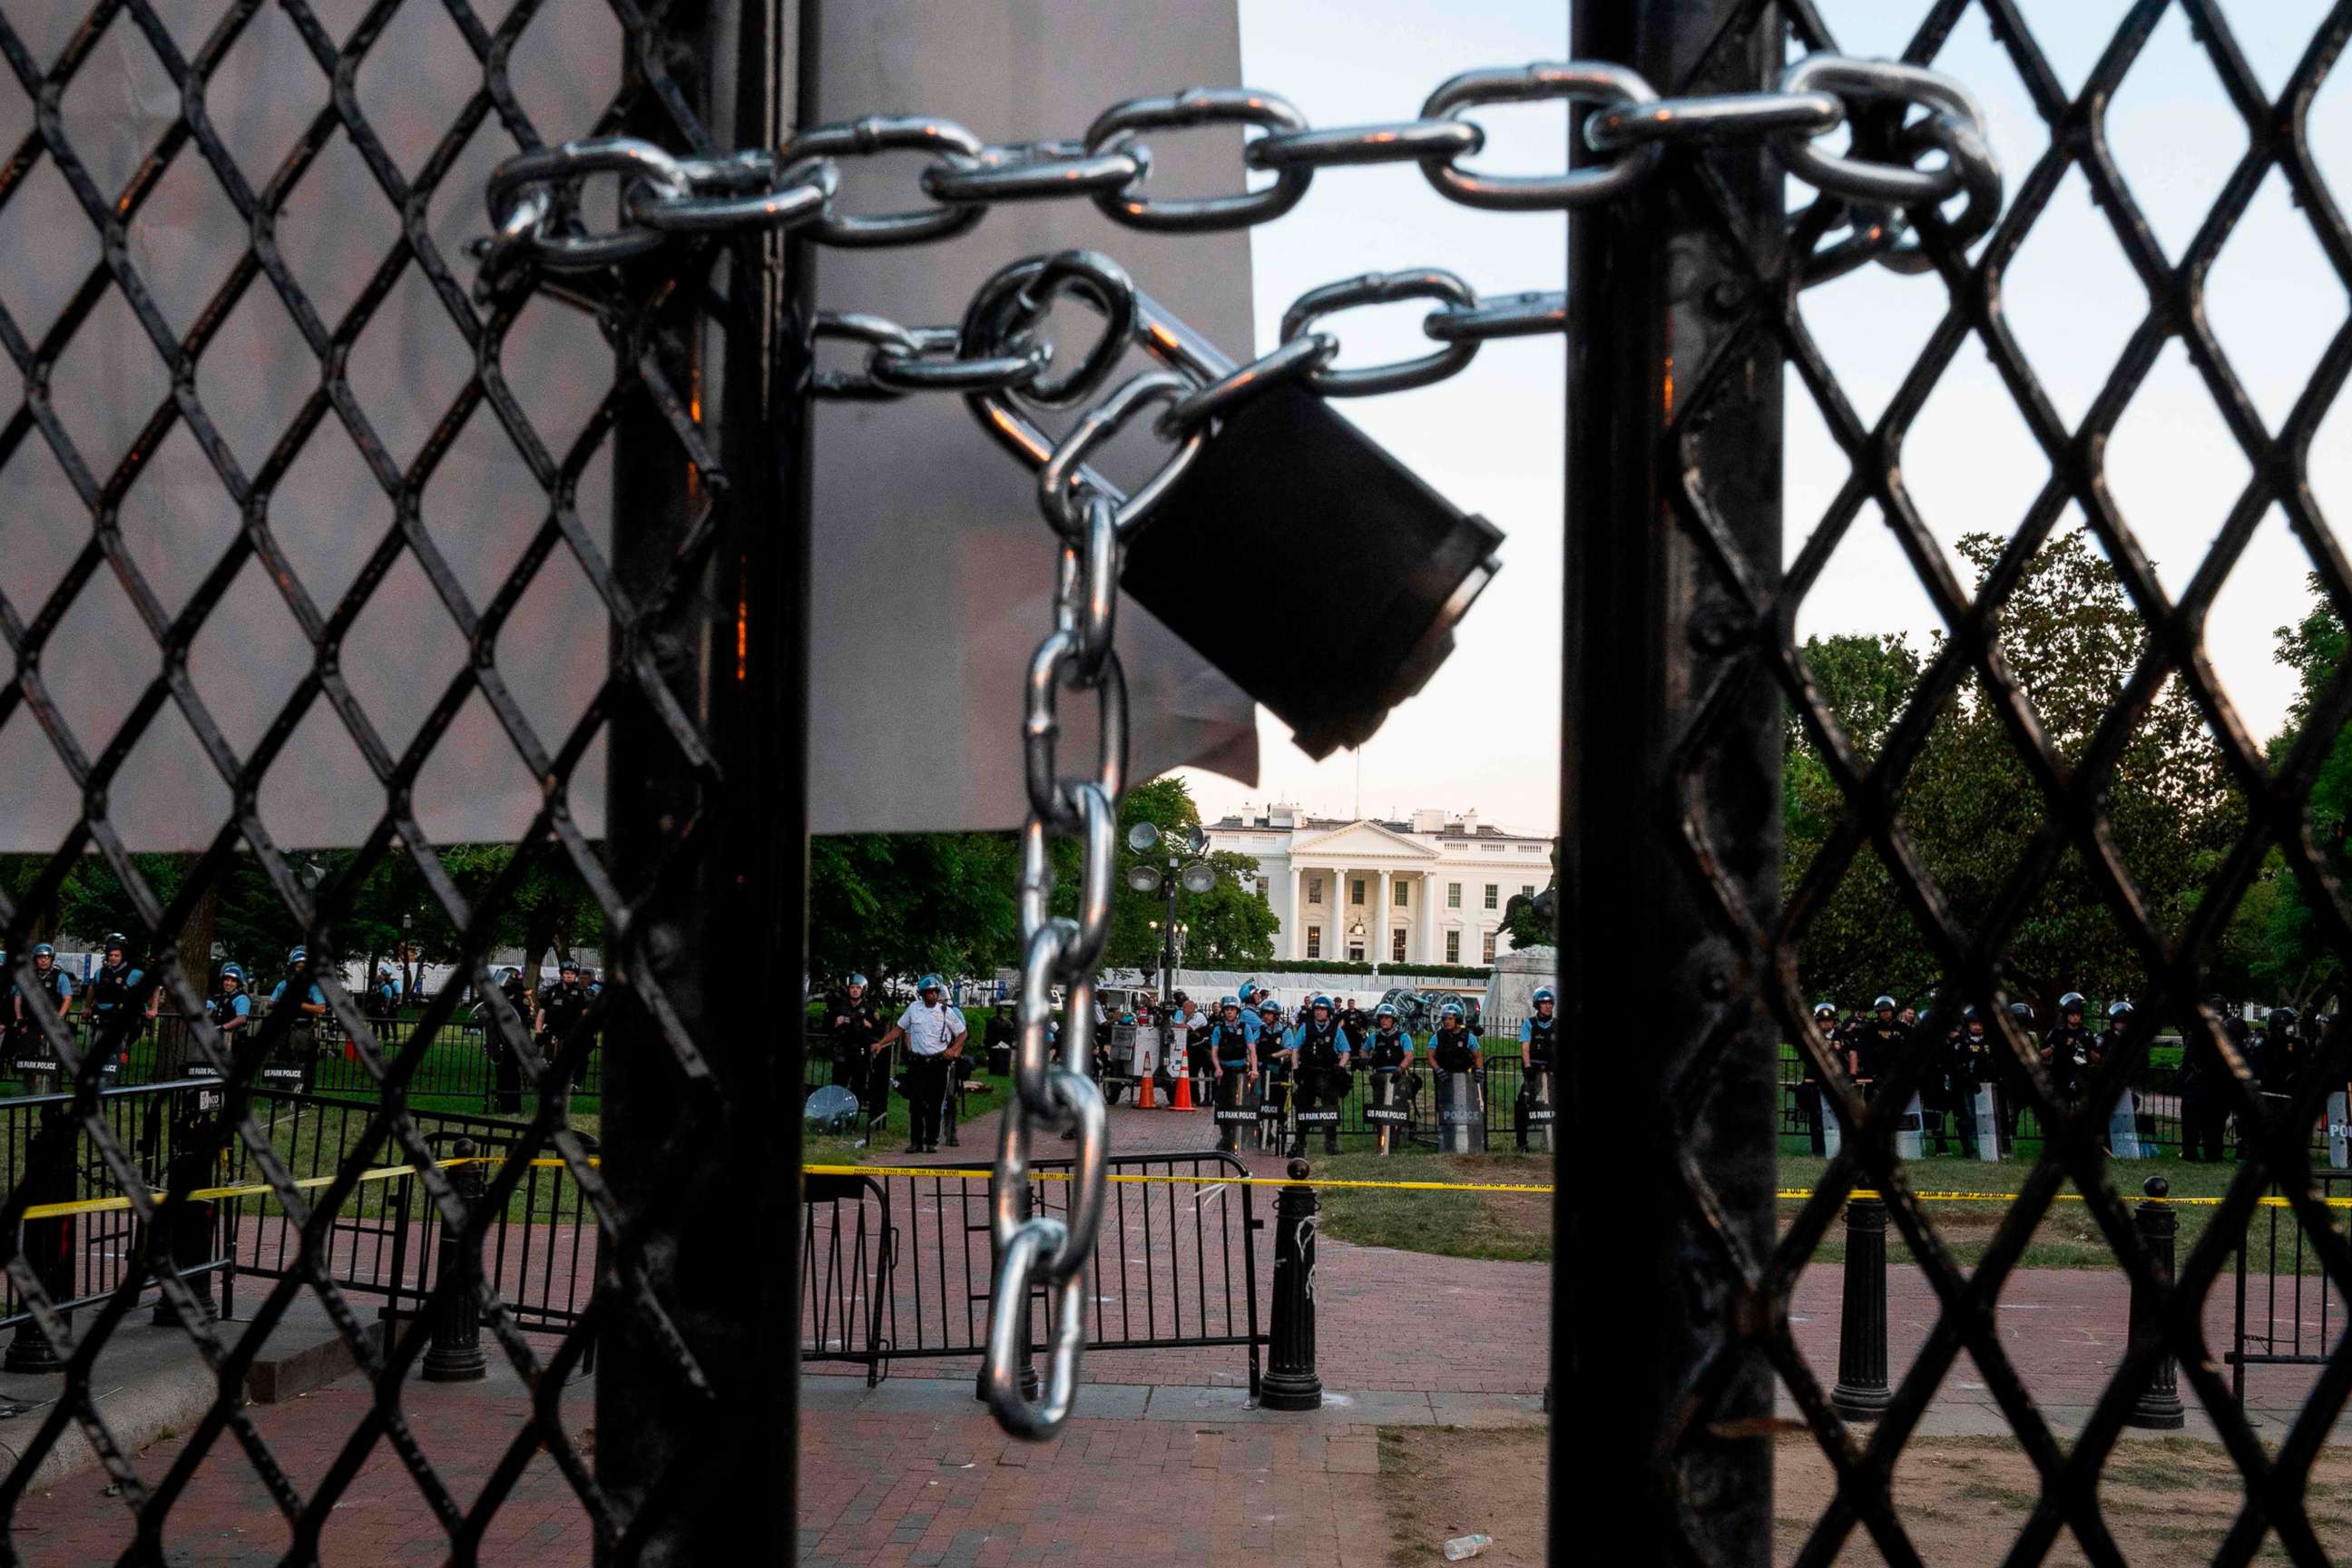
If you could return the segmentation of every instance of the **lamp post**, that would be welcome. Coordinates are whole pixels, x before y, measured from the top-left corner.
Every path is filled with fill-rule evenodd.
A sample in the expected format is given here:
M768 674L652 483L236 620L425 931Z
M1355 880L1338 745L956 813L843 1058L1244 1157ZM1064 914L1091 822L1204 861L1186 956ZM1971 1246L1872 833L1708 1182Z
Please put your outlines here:
M1175 918L1175 900L1178 888L1198 894L1213 890L1217 877L1214 868L1202 858L1207 847L1206 836L1196 824L1189 829L1181 847L1196 858L1184 864L1176 841L1168 842L1165 870L1139 862L1127 873L1129 888L1143 893L1165 890L1164 920L1154 923L1160 930L1162 942L1160 994L1163 1002L1171 995L1177 965L1178 924ZM1148 855L1162 844L1162 834L1157 824L1140 820L1130 826L1127 837L1130 849L1139 856Z

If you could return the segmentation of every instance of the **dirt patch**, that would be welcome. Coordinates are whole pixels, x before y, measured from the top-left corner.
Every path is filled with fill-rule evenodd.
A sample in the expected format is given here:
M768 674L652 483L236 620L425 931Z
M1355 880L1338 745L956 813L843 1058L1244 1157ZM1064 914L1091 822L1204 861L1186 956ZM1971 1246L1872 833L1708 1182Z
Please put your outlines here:
M1549 1239L1552 1234L1553 1197L1549 1194L1492 1193L1484 1195L1491 1224L1496 1229L1507 1233Z
M1444 1563L1444 1542L1475 1531L1494 1538L1475 1562L1501 1568L1541 1568L1546 1563L1547 1430L1538 1426L1493 1431L1415 1427L1382 1429L1380 1434L1380 1468L1391 1542L1389 1562L1402 1566Z
M2218 1444L2182 1439L2128 1439L2109 1458L2099 1489L2100 1513L2124 1560L2139 1566L2210 1563L2243 1502L2243 1485L2228 1456ZM1921 1559L1927 1562L1993 1562L2004 1557L2042 1494L2039 1474L2012 1440L1997 1438L1915 1439L1895 1469L1894 1498L1899 1518ZM1794 1436L1780 1440L1775 1457L1775 1562L1792 1563L1835 1491L1833 1470L1811 1436ZM2321 1542L2342 1542L2352 1530L2352 1453L2330 1447L2312 1468L2305 1510ZM1874 1568L1886 1561L1864 1531L1857 1528L1836 1558L1842 1568ZM2089 1560L2071 1532L2062 1532L2044 1562L2081 1565ZM2288 1560L2273 1534L2256 1556L2258 1562Z
M1475 1562L1533 1567L1545 1562L1547 1432L1538 1426L1495 1431L1386 1427L1380 1435L1381 1471L1393 1564L1442 1563L1444 1540L1475 1531L1496 1538ZM2219 1444L2185 1439L2130 1439L2123 1441L2107 1462L2098 1494L2102 1517L2124 1560L2140 1568L2210 1563L2243 1501L2242 1481ZM2001 1438L1921 1438L1909 1443L1895 1470L1894 1497L1899 1518L1920 1558L1928 1563L1991 1563L2004 1558L2042 1493L2038 1473L2013 1441ZM1774 1457L1775 1563L1792 1563L1835 1492L1834 1473L1811 1436L1793 1434L1780 1440ZM2305 1505L2315 1534L2333 1550L2352 1537L2352 1450L2326 1447L2308 1477ZM1880 1568L1886 1561L1864 1529L1855 1528L1836 1557L1841 1568ZM2063 1531L2045 1562L2075 1566L2089 1561L2073 1534ZM2289 1560L2273 1533L2253 1557L2257 1563Z

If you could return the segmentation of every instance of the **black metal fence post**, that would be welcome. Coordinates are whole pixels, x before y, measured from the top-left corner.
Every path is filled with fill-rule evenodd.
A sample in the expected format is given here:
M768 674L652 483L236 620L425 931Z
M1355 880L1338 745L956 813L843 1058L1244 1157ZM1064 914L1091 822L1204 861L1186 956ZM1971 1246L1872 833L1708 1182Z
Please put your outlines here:
M623 1542L600 1542L600 1561L789 1561L795 1553L798 1334L777 1331L797 1313L802 1034L772 1022L804 1001L806 819L809 324L803 242L750 229L726 236L723 295L710 282L711 251L679 247L679 285L649 294L621 344L614 443L614 666L625 683L609 727L608 837L615 882L633 908L625 928L609 932L602 1165L616 1205L639 1228L641 1279L667 1317L620 1312L599 1336L596 1476L625 1510L642 1510ZM635 29L627 68L664 74L616 129L706 157L778 146L810 94L816 5L761 0L678 0Z
M1317 1347L1314 1289L1318 1196L1307 1182L1311 1169L1304 1160L1291 1160L1286 1169L1291 1181L1277 1195L1268 1368L1261 1383L1260 1407L1286 1412L1319 1409L1323 1388L1316 1369Z
M480 1271L479 1241L470 1239L463 1228L443 1225L436 1266L445 1292L433 1312L429 1343L421 1363L421 1377L431 1382L477 1381L488 1377L488 1361L481 1343L479 1309L476 1286ZM460 1138L452 1150L458 1162L448 1170L452 1186L471 1219L484 1198L487 1181L474 1142Z
M1563 1035L1591 1043L1622 1038L1629 992L1646 1004L1640 1047L1570 1051L1555 1089L1564 1141L1608 1181L1558 1185L1552 1363L1563 1408L1597 1415L1551 1426L1549 1519L1554 1542L1577 1540L1595 1517L1612 1519L1624 1564L1763 1564L1771 1559L1771 1373L1758 1328L1708 1227L1720 1223L1751 1257L1769 1253L1774 1234L1776 1026L1761 1003L1771 984L1769 955L1743 934L1778 920L1783 717L1769 662L1770 620L1758 607L1781 581L1781 353L1756 279L1782 267L1785 176L1759 142L1669 154L1653 180L1570 214L1559 934ZM1780 6L1746 0L1623 0L1572 7L1572 58L1631 66L1664 97L1766 89L1783 67L1786 37ZM1570 160L1590 165L1580 108L1570 115ZM1689 1201L1687 1168L1705 1172L1709 1203Z
M1843 1278L1838 1376L1831 1396L1832 1405L1849 1420L1874 1421L1890 1402L1886 1281L1886 1209L1881 1199L1856 1197L1848 1203L1845 1215L1846 1247Z
M2146 1200L2135 1205L2136 1225L2157 1276L2168 1285L2174 1278L2178 1216L2168 1201L2168 1183L2163 1176L2152 1176L2145 1182ZM2160 1355L2147 1383L2125 1420L2132 1426L2175 1431L2185 1426L2185 1409L2178 1390L2178 1363L2168 1347ZM2129 1336L2134 1345L2160 1338L2158 1317L2160 1307L2156 1292L2135 1283L2129 1304Z
M218 1203L189 1199L181 1203L167 1222L167 1248L173 1263L183 1271L182 1279L208 1317L215 1311L211 1272L187 1273L211 1259L217 1237ZM207 1133L208 1117L198 1117L176 1123L173 1134L173 1152L167 1163L165 1181L169 1191L198 1191L205 1186L213 1167ZM152 1310L152 1321L156 1326L176 1325L180 1321L179 1311L169 1296L161 1296Z
M78 1125L62 1106L42 1109L40 1131L32 1150L24 1181L32 1190L31 1205L71 1202L78 1196L74 1154L78 1140ZM21 1228L21 1251L50 1302L73 1299L75 1218L68 1216L25 1220ZM37 1319L28 1319L18 1326L0 1363L0 1370L19 1373L47 1373L64 1370L66 1360L50 1342Z

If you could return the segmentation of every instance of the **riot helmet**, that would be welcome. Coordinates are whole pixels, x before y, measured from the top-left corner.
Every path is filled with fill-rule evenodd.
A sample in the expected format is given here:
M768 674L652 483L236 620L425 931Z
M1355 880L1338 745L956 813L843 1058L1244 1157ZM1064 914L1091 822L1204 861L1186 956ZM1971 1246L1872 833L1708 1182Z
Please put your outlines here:
M2080 992L2069 991L2059 999L2058 1009L2062 1016L2082 1015L2086 1009L2086 1000Z
M104 954L110 956L119 952L127 959L129 950L127 938L122 932L108 932L103 940L101 951Z
M934 973L923 974L918 981L916 989L919 996L926 996L933 991L944 992L945 986L940 975Z
M1278 1020L1282 1013L1281 1006L1276 999L1269 995L1261 999L1257 1010L1260 1017L1271 1017Z
M47 942L36 945L32 950L32 956L36 970L45 972L55 963L55 949ZM44 959L49 962L44 963Z
M2135 1010L2133 1005L2127 999L2118 999L2110 1004L2106 1011L2106 1015L2111 1023L2119 1025L2126 1019L2132 1016Z
M1381 1023L1392 1024L1396 1023L1399 1017L1398 1011L1393 1005L1384 1002L1377 1006L1374 1011L1376 1025Z
M1823 1000L1816 1004L1812 1010L1812 1016L1817 1021L1834 1021L1836 1016L1836 1008L1832 1003Z
M1322 994L1314 994L1308 1004L1309 1013L1321 1013L1327 1016L1319 1021L1328 1021L1328 1016L1333 1010L1333 1005L1329 995Z
M241 988L246 977L245 973L240 964L232 962L223 963L219 972L222 982L236 981Z
M1896 1007L1896 1001L1889 994L1883 994L1875 998L1872 1005L1874 1013L1893 1013Z
M1532 993L1531 1006L1538 1011L1538 1017L1545 1016L1541 1010L1549 1006L1556 1006L1556 994L1551 987L1539 987Z

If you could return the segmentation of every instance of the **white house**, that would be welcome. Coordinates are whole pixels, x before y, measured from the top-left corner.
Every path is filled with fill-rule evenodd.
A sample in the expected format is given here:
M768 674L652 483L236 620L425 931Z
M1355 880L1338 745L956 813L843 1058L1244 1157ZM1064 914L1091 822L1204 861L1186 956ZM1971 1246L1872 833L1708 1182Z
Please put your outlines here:
M1438 809L1417 810L1405 821L1309 817L1292 803L1250 808L1205 826L1212 849L1249 855L1258 862L1260 884L1279 923L1275 948L1279 957L1387 963L1486 963L1513 945L1502 932L1503 912L1514 894L1537 892L1551 879L1549 838L1512 833L1480 822L1475 810L1455 816Z

